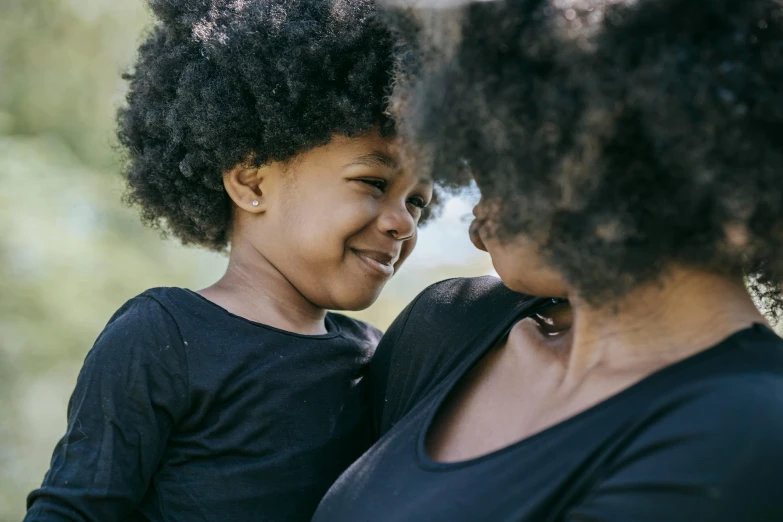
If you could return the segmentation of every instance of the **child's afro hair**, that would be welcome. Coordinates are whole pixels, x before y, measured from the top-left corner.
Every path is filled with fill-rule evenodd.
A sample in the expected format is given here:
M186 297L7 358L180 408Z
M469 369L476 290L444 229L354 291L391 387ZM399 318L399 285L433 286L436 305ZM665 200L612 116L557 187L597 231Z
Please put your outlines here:
M658 280L668 266L683 265L722 274L746 275L768 311L781 313L780 287L783 280L783 4L778 0L504 0L436 10L397 11L398 25L420 44L420 60L397 89L394 106L402 112L400 132L407 142L417 144L423 164L442 185L466 186L474 175L484 196L502 209L492 230L509 238L521 234L533 239L551 263L589 300L616 299L641 283Z
M394 41L388 29L378 21L374 4L367 0L149 0L158 21L140 48L134 70L123 77L131 82L126 104L118 113L118 137L126 155L127 201L140 209L143 222L177 236L184 244L195 244L223 251L230 241L231 204L222 184L222 174L239 163L250 161L255 165L291 159L299 153L327 143L334 134L353 136L376 129L386 136L395 131L385 111L394 69Z

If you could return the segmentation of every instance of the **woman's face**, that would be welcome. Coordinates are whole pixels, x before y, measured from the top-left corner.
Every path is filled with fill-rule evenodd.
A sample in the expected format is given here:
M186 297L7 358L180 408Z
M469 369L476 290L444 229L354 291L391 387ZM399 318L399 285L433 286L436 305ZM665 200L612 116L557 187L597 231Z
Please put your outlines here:
M489 253L496 271L506 286L513 290L530 295L553 297L567 297L569 287L558 271L548 265L535 243L522 235L513 237L503 238L494 233L496 229L498 205L487 203L483 198L473 209L474 219L469 230L471 240L476 247Z

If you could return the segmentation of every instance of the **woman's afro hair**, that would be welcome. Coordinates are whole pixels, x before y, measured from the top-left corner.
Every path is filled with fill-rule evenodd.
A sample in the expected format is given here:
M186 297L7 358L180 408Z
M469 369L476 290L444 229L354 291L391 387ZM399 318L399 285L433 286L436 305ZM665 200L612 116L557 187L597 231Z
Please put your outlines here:
M287 161L303 151L326 144L334 134L353 136L379 128L384 136L393 133L393 123L385 113L394 70L392 33L378 19L374 4L367 0L149 0L158 21L140 48L134 71L124 76L130 82L127 103L118 113L118 136L127 158L124 174L128 185L127 202L139 207L144 222L176 236L185 244L195 244L222 251L230 241L231 205L222 183L222 173L247 160L258 166L271 161Z
M397 26L419 45L419 61L409 59L394 96L402 138L419 147L413 156L443 185L462 188L474 176L485 199L495 202L501 210L489 230L506 237L522 234L534 240L551 264L590 301L617 298L642 283L657 281L668 266L689 266L721 274L746 275L765 308L779 315L783 262L783 4L777 0L506 0L433 10L397 11Z

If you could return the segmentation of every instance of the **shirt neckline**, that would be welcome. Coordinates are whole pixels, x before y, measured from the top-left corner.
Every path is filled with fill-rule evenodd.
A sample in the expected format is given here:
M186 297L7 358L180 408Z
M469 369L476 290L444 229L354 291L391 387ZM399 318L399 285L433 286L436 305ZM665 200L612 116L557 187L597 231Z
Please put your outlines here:
M532 307L518 315L507 318L502 327L496 330L496 335L488 336L489 342L454 370L443 383L450 383L440 389L426 411L424 421L418 429L418 434L415 438L417 462L420 468L431 471L449 471L472 466L497 458L517 449L528 445L599 411L678 371L683 367L699 363L720 354L732 345L731 340L752 331L774 332L763 323L755 323L731 334L716 344L692 355L660 369L601 401L574 415L503 447L472 458L454 462L442 462L433 460L428 454L426 448L426 439L431 430L436 414L441 410L446 399L467 374L488 352L494 346L506 336L514 325L540 308Z
M342 331L340 326L334 318L332 312L327 312L325 318L326 333L313 335L303 334L282 329L269 325L251 320L233 313L223 307L190 289L185 288L180 289L201 301L218 310L224 314L245 323L281 334L294 337L313 340L324 339L330 339L341 335Z

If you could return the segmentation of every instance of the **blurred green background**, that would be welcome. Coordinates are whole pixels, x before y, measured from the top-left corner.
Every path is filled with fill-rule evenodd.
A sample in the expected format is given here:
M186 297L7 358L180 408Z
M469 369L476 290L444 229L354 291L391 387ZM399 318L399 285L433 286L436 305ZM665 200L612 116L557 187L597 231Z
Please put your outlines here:
M126 300L152 286L183 286L196 289L212 283L224 270L225 257L182 247L141 226L134 212L120 204L122 189L114 140L114 113L123 100L125 87L120 75L132 62L136 48L150 22L143 0L0 0L0 522L18 521L23 517L26 494L41 483L53 446L64 431L66 405L83 358L109 317ZM356 315L384 329L408 301L430 282L457 275L476 275L492 272L488 258L471 247L466 234L469 203L455 200L448 203L442 218L422 231L418 249L374 306Z

